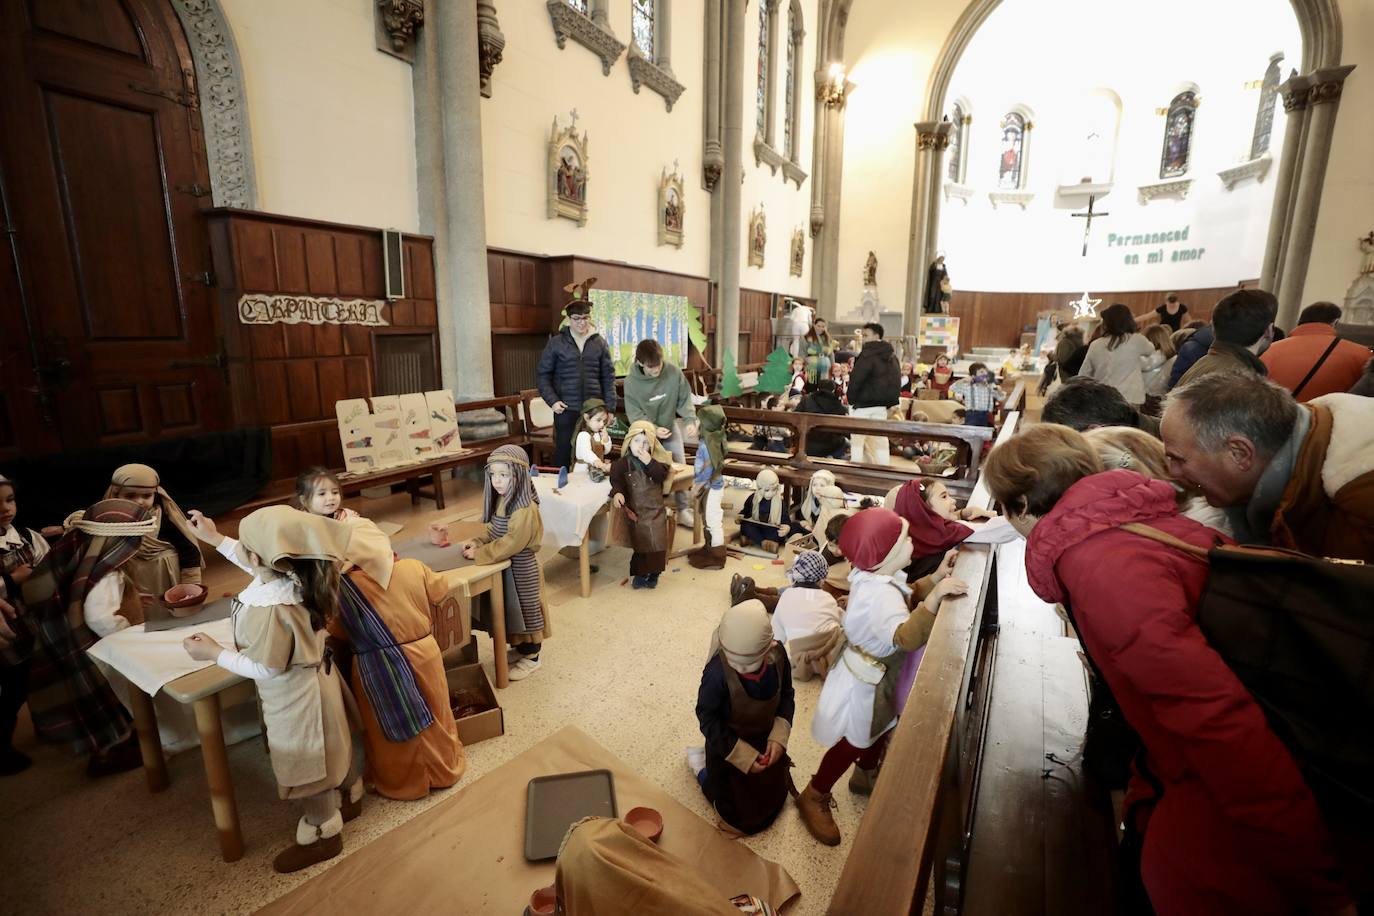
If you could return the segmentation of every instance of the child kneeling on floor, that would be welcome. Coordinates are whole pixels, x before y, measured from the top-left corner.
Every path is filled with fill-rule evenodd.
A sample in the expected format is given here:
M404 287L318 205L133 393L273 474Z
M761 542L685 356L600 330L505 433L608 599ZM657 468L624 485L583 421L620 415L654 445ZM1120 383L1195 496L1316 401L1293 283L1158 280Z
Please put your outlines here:
M820 586L829 572L829 565L820 551L803 551L797 554L792 565L785 574L791 586L780 590L772 620L774 636L785 648L796 680L809 680L814 676L825 677L837 662L845 641L842 625L843 611L834 597Z
M664 506L663 484L668 475L671 456L658 441L653 423L645 419L631 424L626 435L622 456L613 463L610 473L612 500L617 509L623 509L629 522L633 550L630 567L633 589L656 588L660 575L665 568L668 543L667 518Z
M350 562L351 525L282 506L272 506L252 512L239 525L240 540L224 537L219 552L255 577L237 597L231 624L236 648L225 648L203 632L184 639L184 648L193 659L210 662L255 682L260 699L271 762L281 799L301 799L306 810L297 827L295 844L277 855L272 864L277 873L290 873L334 857L342 851L342 826L361 811L362 784L353 765L351 739L340 678L326 645L326 619L338 608L341 563Z
M861 511L848 520L840 534L840 548L854 568L849 577L851 588L843 625L847 642L839 662L827 675L812 724L813 738L828 749L817 771L796 799L803 819L813 836L826 845L839 845L841 836L830 810L833 785L853 763L869 773L876 771L896 720L895 688L906 654L926 645L943 598L966 590L958 580L943 578L914 610L908 610L909 589L903 571L914 553L907 522L889 509L873 508Z
M784 805L791 787L789 758L786 751L795 705L790 666L785 652L775 643L768 615L760 601L747 601L727 609L713 638L714 650L703 671L695 710L706 745L687 749L688 764L723 821L744 834L754 834L770 826Z

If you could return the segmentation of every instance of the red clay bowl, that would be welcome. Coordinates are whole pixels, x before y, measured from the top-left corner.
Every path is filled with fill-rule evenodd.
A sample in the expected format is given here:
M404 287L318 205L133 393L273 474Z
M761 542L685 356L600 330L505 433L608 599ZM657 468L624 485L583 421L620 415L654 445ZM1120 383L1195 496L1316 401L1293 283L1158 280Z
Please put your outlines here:
M556 908L556 890L555 885L549 885L535 891L531 894L527 912L531 916L553 916Z
M202 585L188 584L180 584L167 590L163 597L163 604L170 608L183 608L195 606L203 603L207 596L207 591Z
M657 843L662 835L664 823L662 816L657 810L649 807L634 807L624 815L624 821L650 841Z

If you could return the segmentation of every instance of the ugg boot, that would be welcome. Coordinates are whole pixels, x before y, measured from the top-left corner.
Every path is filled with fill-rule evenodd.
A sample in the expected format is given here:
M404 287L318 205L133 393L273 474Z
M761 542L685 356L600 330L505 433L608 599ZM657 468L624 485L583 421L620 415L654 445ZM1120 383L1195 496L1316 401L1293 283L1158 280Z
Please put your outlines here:
M762 549L777 556L781 548L777 541L769 540L764 540L760 545Z
M819 841L826 845L837 846L841 841L841 834L829 808L834 804L831 793L822 793L815 789L812 783L808 783L805 789L795 798L803 820L811 834Z
M127 738L108 748L91 754L88 762L87 773L89 777L96 778L116 774L138 768L143 762L136 734L130 734Z
M702 547L689 553L688 558L689 565L698 569L723 569L729 554L725 545L714 545L712 536L708 530L706 534L706 544Z
M848 785L851 792L858 795L868 796L872 793L878 774L877 770L866 770L856 764L851 775Z
M361 814L364 789L362 779L356 779L351 787L340 787L341 803L340 810L342 818L345 823L353 820Z
M778 588L774 587L755 587L753 597L760 601L764 606L767 612L771 614L775 611L780 597L780 592Z
M273 868L278 873L284 874L294 872L339 855L342 850L342 835L343 817L337 810L323 825L311 825L303 816L298 824L296 843L280 853L273 859Z
M756 597L756 588L753 578L734 573L730 585L731 607Z

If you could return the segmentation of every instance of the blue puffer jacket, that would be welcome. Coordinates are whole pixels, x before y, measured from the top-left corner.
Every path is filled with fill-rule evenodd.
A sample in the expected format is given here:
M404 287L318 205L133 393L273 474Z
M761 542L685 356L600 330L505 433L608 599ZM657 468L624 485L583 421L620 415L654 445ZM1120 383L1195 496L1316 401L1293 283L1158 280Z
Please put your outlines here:
M1210 325L1199 329L1180 346L1170 375L1169 384L1170 389L1176 386L1184 374L1209 351L1214 341L1214 334L1213 329Z
M617 403L614 368L607 343L599 334L594 333L585 341L583 349L579 350L568 328L564 328L549 340L541 355L536 371L536 384L541 397L551 406L560 399L573 411L578 411L584 400L598 398L605 402L609 411L614 413Z

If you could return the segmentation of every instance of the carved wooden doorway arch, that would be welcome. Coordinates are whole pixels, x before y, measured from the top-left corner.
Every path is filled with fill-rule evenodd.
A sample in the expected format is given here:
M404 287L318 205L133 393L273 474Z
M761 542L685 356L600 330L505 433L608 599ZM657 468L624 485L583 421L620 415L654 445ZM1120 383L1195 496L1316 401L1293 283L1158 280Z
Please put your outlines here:
M217 323L206 225L201 210L212 203L194 64L180 20L166 0L113 0L96 4L64 0L0 0L0 176L8 249L0 266L0 368L5 386L0 408L0 456L142 442L221 429L229 423L227 384Z

